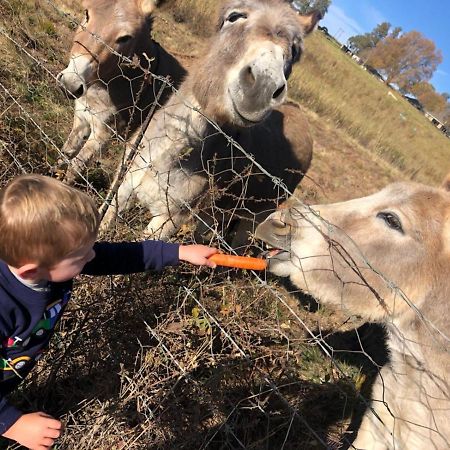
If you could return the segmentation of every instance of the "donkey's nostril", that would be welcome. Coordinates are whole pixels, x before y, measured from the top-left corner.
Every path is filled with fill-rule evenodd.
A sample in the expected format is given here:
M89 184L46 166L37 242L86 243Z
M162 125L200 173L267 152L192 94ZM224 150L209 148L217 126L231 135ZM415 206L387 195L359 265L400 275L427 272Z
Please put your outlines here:
M282 85L282 86L277 89L274 93L272 97L274 99L276 99L281 96L284 92L285 88L285 84Z
M279 230L286 228L287 224L281 220L277 219L272 219L271 223L273 227Z
M248 66L245 70L244 68L245 80L251 85L253 85L255 83L256 79L251 66Z
M78 98L82 96L84 92L84 86L82 85L72 94L77 98Z

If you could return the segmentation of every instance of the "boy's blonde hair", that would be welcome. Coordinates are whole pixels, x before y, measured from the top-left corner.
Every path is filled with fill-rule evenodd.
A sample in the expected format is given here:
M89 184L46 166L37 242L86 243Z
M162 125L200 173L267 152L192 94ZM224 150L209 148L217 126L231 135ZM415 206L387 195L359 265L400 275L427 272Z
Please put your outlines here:
M97 236L100 219L95 203L89 196L52 178L40 175L24 175L16 178L7 185L0 193L0 259L15 268L28 263L35 263L42 267L51 268L69 254L87 244Z

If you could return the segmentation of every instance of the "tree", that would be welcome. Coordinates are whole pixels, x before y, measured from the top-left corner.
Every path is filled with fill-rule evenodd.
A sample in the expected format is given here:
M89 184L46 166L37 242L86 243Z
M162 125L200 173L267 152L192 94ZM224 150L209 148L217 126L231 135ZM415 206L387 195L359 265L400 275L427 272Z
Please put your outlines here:
M360 35L356 35L348 39L348 47L355 53L364 58L364 53L367 53L367 51L373 49L380 41L384 39L388 36L391 24L387 22L382 23L377 25L371 32ZM401 30L398 33L402 30L397 27L394 31Z
M444 123L449 131L450 129L450 103L447 103L446 109L444 113Z
M422 81L417 83L411 87L410 91L422 104L426 110L438 115L443 116L448 106L447 99L444 94L440 94L436 92L434 87L430 83L426 81Z
M434 42L426 38L419 32L413 31L398 36L391 35L380 41L377 44L369 53L367 63L381 72L385 77L387 83L393 83L398 84L399 88L407 92L411 92L411 88L419 82L430 80L437 66L442 62L442 57L441 53L435 46Z
M291 3L293 3L295 9L302 14L306 14L314 10L320 11L323 18L328 10L332 0L290 0Z

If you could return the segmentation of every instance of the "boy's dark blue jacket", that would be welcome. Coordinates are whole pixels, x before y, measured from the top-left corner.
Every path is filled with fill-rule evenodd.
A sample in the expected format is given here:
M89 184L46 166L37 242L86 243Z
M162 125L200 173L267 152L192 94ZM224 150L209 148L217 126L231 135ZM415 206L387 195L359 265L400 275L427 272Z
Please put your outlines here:
M60 318L71 296L73 280L60 283L49 282L47 290L36 291L22 284L12 273L4 262L0 260L0 336L1 342L0 365L0 436L13 425L23 413L8 403L6 396L15 389L31 370L48 345L56 324ZM82 273L90 275L104 275L127 274L161 269L166 266L175 265L179 262L178 253L179 245L155 241L145 241L134 243L95 243L94 248L96 257L84 266Z

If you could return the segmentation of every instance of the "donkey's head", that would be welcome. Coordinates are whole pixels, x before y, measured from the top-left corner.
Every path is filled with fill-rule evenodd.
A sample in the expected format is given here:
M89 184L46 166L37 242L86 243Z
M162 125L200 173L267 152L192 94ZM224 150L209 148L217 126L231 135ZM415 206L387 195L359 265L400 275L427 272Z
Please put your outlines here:
M159 0L84 0L82 3L84 7L84 19L75 33L69 64L66 69L59 73L57 78L61 86L72 96L77 98L83 95L91 83L97 80L107 83L114 77L121 73L120 63L121 55L130 57L141 52L143 48L147 48L150 41L151 22L150 17Z
M212 39L209 52L198 64L197 68L191 79L193 93L205 113L220 123L227 123L239 126L251 126L262 121L272 109L280 105L285 100L287 89L287 79L291 72L293 64L300 59L304 36L313 30L321 14L317 12L301 17L283 0L231 0L224 3L221 9L216 35Z
M304 206L288 208L273 213L256 229L256 235L272 248L269 269L279 276L289 276L296 286L308 291L320 301L342 307L369 320L384 320L387 316L398 317L409 307L392 283L397 286L419 307L427 300L442 304L433 306L444 311L444 304L450 292L450 192L412 183L397 183L389 186L374 195L341 203L314 206L310 209Z

